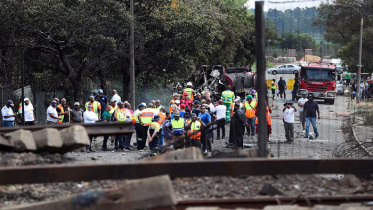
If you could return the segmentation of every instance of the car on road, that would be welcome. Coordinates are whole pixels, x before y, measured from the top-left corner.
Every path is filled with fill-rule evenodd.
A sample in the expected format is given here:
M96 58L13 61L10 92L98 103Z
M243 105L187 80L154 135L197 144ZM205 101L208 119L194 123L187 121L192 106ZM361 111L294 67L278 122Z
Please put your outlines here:
M299 66L292 64L285 64L274 68L270 68L267 72L269 74L274 74L272 75L281 74L295 74L299 72L300 68Z
M345 85L343 84L343 80L337 80L336 82L336 86L337 94L342 95L344 95Z

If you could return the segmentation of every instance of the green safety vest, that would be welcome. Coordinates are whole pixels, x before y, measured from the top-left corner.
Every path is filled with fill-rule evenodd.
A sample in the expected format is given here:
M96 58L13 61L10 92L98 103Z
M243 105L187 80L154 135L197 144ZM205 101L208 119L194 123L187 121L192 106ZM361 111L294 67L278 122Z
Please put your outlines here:
M154 109L158 111L160 111L160 109L164 106L159 105L161 106L159 106L155 108Z
M138 122L139 124L138 115L141 111L138 109L136 110L135 110L134 114L133 114L135 118L137 124Z
M176 119L172 119L171 121L172 129L173 127L173 132L177 135L182 135L182 134L184 130L185 120L183 118L179 118L178 122Z
M154 109L150 108L147 108L143 110L141 114L142 114L141 117L142 124L143 123L146 125L150 125L152 121L152 119L154 115Z
M271 89L276 89L277 88L275 83L273 82L271 82Z
M350 73L348 71L346 74L346 79L350 79L351 77Z
M222 93L221 98L222 98L224 103L231 103L233 102L234 94L232 91L228 90L227 90L223 92Z

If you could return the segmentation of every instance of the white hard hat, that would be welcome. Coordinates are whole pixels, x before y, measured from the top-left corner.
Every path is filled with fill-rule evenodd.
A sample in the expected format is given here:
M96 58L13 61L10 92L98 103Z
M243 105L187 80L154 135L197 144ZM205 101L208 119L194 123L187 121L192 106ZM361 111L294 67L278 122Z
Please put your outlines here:
M187 86L192 86L192 84L193 83L189 82L188 81Z

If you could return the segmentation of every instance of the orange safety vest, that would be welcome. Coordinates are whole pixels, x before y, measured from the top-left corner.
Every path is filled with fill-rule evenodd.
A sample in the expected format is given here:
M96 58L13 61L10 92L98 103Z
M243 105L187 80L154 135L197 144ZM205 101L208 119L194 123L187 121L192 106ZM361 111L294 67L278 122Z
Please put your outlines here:
M189 94L189 98L192 100L194 100L193 89L189 88L185 88L183 91L183 93L182 98L185 99L184 94L184 93L188 93Z
M160 125L165 121L166 117L166 115L164 113L160 112L158 114L160 117L159 123Z
M175 104L175 100L173 98L169 103L169 113L171 113L171 103L174 104Z
M194 121L196 122L192 122L191 126L191 130L189 130L187 131L187 135L188 135L190 139L200 139L201 135L201 130L200 132L201 127L201 123L198 121Z
M59 108L61 111L61 113L64 113L64 110L62 104L58 105L57 108ZM58 120L58 123L61 124L62 124L62 123L64 119L64 115L61 115L61 120ZM69 123L70 121L70 108L68 108L69 114Z
M271 125L271 118L268 107L266 107L267 111L266 112L266 116L267 120L265 121L267 121L267 125ZM258 125L258 117L256 117L255 124Z
M255 117L255 111L257 104L257 102L255 101L253 101L249 104L247 100L244 105L245 109L245 114L247 118L250 118Z

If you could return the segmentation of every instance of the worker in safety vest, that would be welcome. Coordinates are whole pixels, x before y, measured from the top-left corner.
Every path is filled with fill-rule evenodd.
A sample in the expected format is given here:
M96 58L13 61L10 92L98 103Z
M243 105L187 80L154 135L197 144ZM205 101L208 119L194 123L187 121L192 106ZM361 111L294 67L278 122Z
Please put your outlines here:
M174 103L175 105L175 101L179 99L179 97L178 93L173 93L172 98L172 99L169 103L169 113L171 113L172 112L171 107Z
M189 98L192 100L194 100L194 97L195 93L193 89L192 88L192 83L190 82L187 83L187 88L184 89L183 92L182 98L185 99L185 93L188 93Z
M123 102L118 102L118 108L115 112L116 120L118 122L132 122L134 125L135 123L135 119L129 110L129 109L124 108L124 106ZM118 141L119 143L119 149L122 151L124 151L123 136L124 135L116 135L115 140L115 150L118 151Z
M130 112L130 119L127 119L127 121L131 121L133 123L132 128L133 129L135 129L135 126L136 120L133 114L133 112L131 108L131 104L127 102L125 102L124 105L125 110L129 112ZM124 144L124 151L130 151L130 146L132 135L133 134L127 134L129 135L125 135Z
M167 132L169 132L173 137L173 143L175 143L174 147L176 148L174 149L184 148L185 142L184 135L185 121L184 119L180 117L179 113L174 113L174 119L171 120L171 122L172 132L171 132L169 127L166 127ZM181 139L183 140L179 140L179 138Z
M270 142L269 139L269 135L272 134L271 121L271 115L269 115L273 112L272 111L268 106L267 104L266 109L266 116L267 130L268 136L267 141ZM258 111L257 109L255 113L256 117L255 123L256 125L256 133L258 133L258 121L259 123L258 116Z
M62 98L61 100L61 104L56 107L56 110L58 114L61 118L58 122L60 124L70 124L70 108L66 103L66 99Z
M224 104L227 108L226 115L226 121L228 121L230 120L231 104L233 103L233 99L235 98L234 92L231 91L231 87L229 84L226 91L222 92L221 97L223 101L223 106Z
M188 147L192 147L193 146L199 148L200 148L201 144L201 129L203 125L203 124L200 119L199 120L197 116L194 112L191 116L191 120L185 129L187 130L187 135L190 140Z
M160 100L156 100L155 103L154 109L158 111L158 113L163 106L161 104Z
M270 86L272 93L273 97L273 101L275 99L275 95L276 95L275 91L277 88L275 81L275 79L273 79L271 83L271 88Z
M143 139L142 130L142 126L140 122L139 115L145 109L145 105L143 104L139 104L137 110L135 110L134 115L136 123L135 122L136 139L137 145L137 149L140 150L140 146Z
M147 134L147 141L149 145L150 152L150 156L154 156L158 154L157 153L156 150L159 145L159 138L161 130L161 127L159 123L160 118L159 115L154 115L152 119L152 123L149 126L149 128Z
M143 138L141 142L140 142L141 144L138 148L138 149L141 153L143 151L146 144L146 138L145 138L148 132L149 126L152 122L152 119L155 114L156 110L155 110L151 107L155 106L151 103L149 103L147 108L145 108L142 112L138 114L138 118L141 124L142 128L142 132Z
M243 108L244 108L245 114L247 118L247 122L248 126L246 127L247 129L248 135L252 140L253 138L254 140L255 132L255 121L256 117L255 114L257 103L258 102L254 101L253 102L252 95L248 95L247 97L246 95L246 101ZM251 134L251 138L250 136L250 132Z
M93 112L96 113L96 114L100 122L101 120L101 105L97 100L96 102L94 96L90 96L89 100L85 105L86 110L88 109L88 105L91 104L92 104L93 108Z

